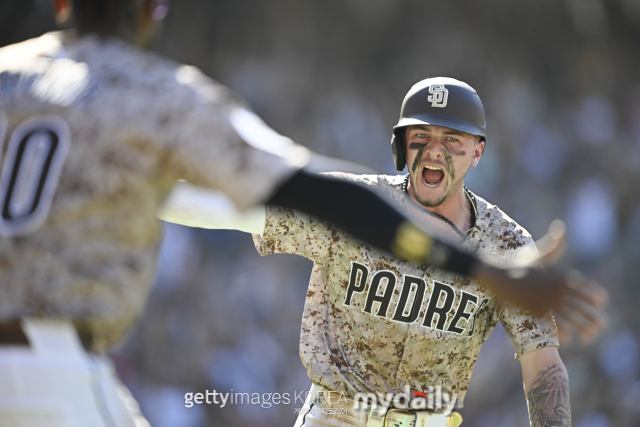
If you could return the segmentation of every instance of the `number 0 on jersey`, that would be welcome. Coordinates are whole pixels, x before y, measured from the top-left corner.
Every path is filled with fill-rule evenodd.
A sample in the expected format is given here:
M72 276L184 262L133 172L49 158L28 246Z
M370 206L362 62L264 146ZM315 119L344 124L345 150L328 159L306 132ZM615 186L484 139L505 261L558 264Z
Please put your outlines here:
M44 115L31 117L19 124L8 139L8 144L0 175L0 234L7 236L22 235L33 231L41 225L48 214L57 185L61 170L69 148L70 132L67 123L57 116ZM0 143L4 146L8 124L6 119L0 112Z

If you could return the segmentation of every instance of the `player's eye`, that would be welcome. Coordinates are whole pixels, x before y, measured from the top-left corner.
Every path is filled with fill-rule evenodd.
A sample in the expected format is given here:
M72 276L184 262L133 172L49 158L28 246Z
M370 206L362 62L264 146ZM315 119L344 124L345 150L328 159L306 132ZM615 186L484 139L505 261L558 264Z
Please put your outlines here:
M420 138L426 138L429 136L425 133L418 133L414 135L417 137Z
M459 142L459 140L458 139L451 136L447 136L446 139L447 140L451 142Z

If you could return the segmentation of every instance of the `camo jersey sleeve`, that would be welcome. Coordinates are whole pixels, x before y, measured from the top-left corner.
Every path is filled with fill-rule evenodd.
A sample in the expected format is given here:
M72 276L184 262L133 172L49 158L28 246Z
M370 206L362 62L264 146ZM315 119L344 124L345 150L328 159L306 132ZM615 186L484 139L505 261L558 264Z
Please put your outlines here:
M331 251L335 249L335 236L337 231L318 219L296 211L289 209L272 206L266 206L265 230L262 235L254 235L254 242L259 253L263 256L278 253L286 253L300 255L312 260L316 261L329 255Z
M500 319L506 332L509 336L516 351L515 356L518 360L520 355L545 347L552 346L559 347L559 343L555 321L551 311L542 316L535 316L526 311L507 304L503 303ZM525 264L536 257L538 253L535 244L529 236L528 242L523 246L516 250L510 265L516 265Z
M264 202L300 168L306 164L310 156L308 150L274 131L249 109L239 97L226 88L207 77L194 67L180 65L175 72L177 85L164 96L171 97L156 107L159 120L159 139L163 140L182 176L175 177L188 180L194 184L221 190L242 210Z

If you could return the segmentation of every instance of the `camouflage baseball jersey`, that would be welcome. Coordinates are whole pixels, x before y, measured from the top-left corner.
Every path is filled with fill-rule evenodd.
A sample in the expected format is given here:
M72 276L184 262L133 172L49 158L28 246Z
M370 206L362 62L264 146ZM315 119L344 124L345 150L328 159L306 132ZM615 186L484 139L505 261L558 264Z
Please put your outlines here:
M534 317L507 305L480 283L436 269L417 267L371 248L321 221L286 209L268 207L264 235L253 237L260 254L285 253L299 254L314 261L302 322L300 354L312 383L352 396L356 393L402 393L408 385L412 395L417 390L427 395L436 385L450 395L457 393L456 407L462 407L472 370L481 346L498 322L502 323L516 350L516 356L547 346L558 346L557 332L552 316ZM535 244L527 232L495 206L475 195L477 208L476 222L461 246L492 262L506 264L524 260L536 254ZM402 189L404 176L338 175L378 189L414 216L427 215Z
M177 64L114 39L102 39L59 32L0 49L0 275L0 319L36 316L69 318L92 335L99 350L117 341L142 307L153 278L160 230L155 212L178 178L223 191L242 209L267 199L304 161L305 150L296 146L288 158L273 153L280 146L290 146L290 141L267 128L234 94L192 67ZM253 143L269 145L272 154L255 148Z

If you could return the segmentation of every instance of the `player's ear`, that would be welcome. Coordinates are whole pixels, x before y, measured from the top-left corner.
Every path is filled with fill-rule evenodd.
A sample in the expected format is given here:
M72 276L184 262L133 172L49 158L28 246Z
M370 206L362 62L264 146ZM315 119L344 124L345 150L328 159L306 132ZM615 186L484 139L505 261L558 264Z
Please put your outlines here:
M485 146L485 141L481 139L475 142L475 143L472 161L470 166L472 167L476 167L483 153Z
M69 20L71 15L72 8L70 0L53 0L54 14L55 12L55 19L58 25L66 24Z

